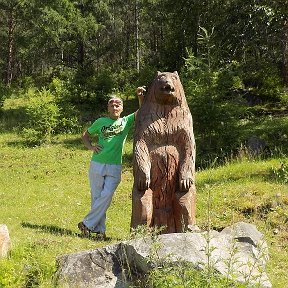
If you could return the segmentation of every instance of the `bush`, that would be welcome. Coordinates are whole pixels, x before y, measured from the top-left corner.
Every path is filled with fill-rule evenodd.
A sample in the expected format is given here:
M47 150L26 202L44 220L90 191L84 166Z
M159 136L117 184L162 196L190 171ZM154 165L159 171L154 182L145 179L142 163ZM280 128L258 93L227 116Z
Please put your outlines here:
M50 92L55 96L55 102L59 108L59 112L60 112L58 125L55 129L55 133L78 133L80 130L80 126L79 122L80 114L79 110L68 100L71 99L69 88L66 81L61 80L58 78L53 78L52 82L50 83L49 88Z
M276 103L280 101L284 92L282 80L279 74L278 66L277 68L273 63L269 63L269 60L265 59L261 61L250 60L241 67L242 73L242 82L243 80L245 90L249 92L260 100L260 103Z
M51 137L54 133L59 121L60 112L59 108L55 102L55 99L49 90L42 90L37 93L34 98L31 99L26 109L26 114L28 120L23 130L23 135L29 144L39 144L49 142L51 141Z

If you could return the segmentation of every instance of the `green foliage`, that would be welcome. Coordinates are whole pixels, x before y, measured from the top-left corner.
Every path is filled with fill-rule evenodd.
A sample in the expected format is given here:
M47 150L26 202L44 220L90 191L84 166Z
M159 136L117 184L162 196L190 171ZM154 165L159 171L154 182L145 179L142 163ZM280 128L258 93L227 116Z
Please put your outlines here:
M154 242L158 239L157 238L165 228L166 227L148 227L145 225L140 225L135 228L132 228L130 234L131 239L135 239L145 237L145 236L150 237L153 242Z
M47 263L46 252L47 254L47 244L43 241L38 243L26 242L20 247L15 248L11 253L9 259L3 259L0 265L1 272L0 283L0 287L44 287L47 277L51 277L55 271L55 267L53 267L52 263ZM21 264L19 263L13 267L11 265L15 259L21 259ZM18 277L14 276L18 275Z
M143 85L149 87L149 85L154 79L156 75L156 74L159 69L158 67L150 66L146 65L148 66L143 67L140 71L138 77L138 82L137 80L138 86Z
M53 78L49 86L49 90L54 96L55 102L59 109L60 114L59 116L59 120L55 129L56 134L63 133L71 133L80 132L81 128L79 121L80 113L74 104L69 101L70 97L70 93L69 88L67 85L67 81L60 80L59 78Z
M108 69L102 71L95 76L93 86L92 84L91 90L93 90L94 89L98 98L97 101L98 103L104 100L107 95L112 92L113 88L114 88L118 85L116 83L114 74L109 70Z
M107 110L107 99L108 95L115 91L115 83L114 74L106 70L96 75L94 72L89 71L89 66L85 69L80 69L73 71L68 70L66 71L56 72L57 76L54 77L49 85L49 88L55 97L55 101L61 110L60 122L56 129L57 133L66 131L71 132L78 132L81 130L81 126L85 125L94 119L100 114Z
M200 54L196 57L191 51L187 51L188 56L185 60L185 69L182 73L186 95L193 118L197 147L198 166L205 167L212 161L217 158L220 162L231 155L235 155L239 149L251 136L256 135L261 139L265 140L271 152L275 147L279 148L284 147L287 141L285 132L286 128L285 120L280 124L273 125L277 120L270 122L266 117L264 121L262 115L271 110L271 114L285 113L285 94L279 76L275 67L269 65L267 60L245 63L237 61L219 62L215 61L218 51L213 42L214 28L209 33L205 28L201 28L198 37ZM270 107L265 108L264 103L270 103ZM271 139L277 139L277 143L271 143ZM265 128L263 120L267 126Z
M238 62L233 62L220 69L213 70L209 61L209 54L202 59L190 54L186 61L186 69L183 73L185 92L193 118L193 122L197 146L197 158L202 161L201 166L211 159L217 157L222 158L231 153L240 145L239 138L239 131L238 127L240 118L243 112L239 102L239 96L233 92L241 87L242 83L238 73Z
M34 88L32 87L36 87L35 83L35 79L34 78L30 76L25 76L27 77L19 78L17 82L18 82L17 85L18 83L17 87L23 91L29 91L27 90Z
M214 50L209 61L220 66L224 63L239 62L247 76L252 78L256 75L257 81L265 80L262 93L268 97L277 98L278 89L277 77L283 81L285 75L280 68L285 63L282 42L285 46L286 37L282 39L282 31L287 8L282 4L271 2L262 3L247 1L224 1L220 7L218 1L180 1L176 3L170 0L160 1L143 1L123 3L119 1L71 1L67 0L51 1L8 1L0 0L0 36L1 48L0 67L3 80L7 77L7 68L11 64L12 81L17 85L22 81L16 82L21 78L31 77L36 84L47 85L48 75L58 67L66 69L86 70L88 77L103 71L108 70L130 75L136 71L136 58L140 64L140 72L146 69L173 71L184 68L188 48L197 58L207 52L207 48ZM121 90L124 86L122 76L118 83ZM264 77L270 68L271 72L269 80ZM206 32L208 31L214 31L209 36ZM199 37L199 31L204 37ZM13 43L8 41L13 38ZM88 95L82 95L85 99Z
M123 69L119 69L118 71L113 71L113 77L114 79L113 88L122 92L124 92L131 95L131 93L133 93L132 96L135 92L135 87L134 83L139 79L139 76L136 70L134 69L127 70Z
M71 103L63 101L68 92L66 88L59 79L54 79L49 89L40 91L29 89L26 94L30 99L28 104L25 108L26 116L27 119L22 132L28 144L32 145L52 142L51 141L52 135L63 133L71 133L80 132L81 128L79 121L79 113Z
M116 86L114 78L114 74L108 70L104 70L96 74L91 66L87 66L85 69L81 67L73 71L67 70L67 72L61 71L58 76L55 76L49 86L56 94L58 99L61 99L62 102L69 103L78 107L84 104L88 106L93 106L97 105L99 110L106 108L106 103L107 95L111 93Z
M284 91L282 81L280 77L280 74L276 67L274 67L270 61L266 59L261 60L253 61L252 60L247 63L242 63L240 67L242 72L241 71L241 76L243 84L243 88L252 96L258 100L257 104L272 103L276 103L281 101Z
M55 133L55 129L57 125L60 114L59 108L55 102L53 95L51 94L49 90L43 90L38 92L38 95L30 100L29 104L26 108L26 113L28 121L27 126L23 130L23 135L29 144L39 144L51 141L51 136Z

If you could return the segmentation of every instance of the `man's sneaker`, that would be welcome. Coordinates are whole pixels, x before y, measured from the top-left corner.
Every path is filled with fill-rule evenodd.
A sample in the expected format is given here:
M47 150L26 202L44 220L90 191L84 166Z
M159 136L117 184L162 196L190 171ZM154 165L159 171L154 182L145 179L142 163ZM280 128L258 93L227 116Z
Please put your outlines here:
M101 242L101 240L105 241L107 239L106 236L105 232L94 232L96 233L95 240L100 240Z
M79 222L81 223L78 223L78 227L81 232L85 237L89 237L91 232L89 228L87 227L86 226L83 222Z

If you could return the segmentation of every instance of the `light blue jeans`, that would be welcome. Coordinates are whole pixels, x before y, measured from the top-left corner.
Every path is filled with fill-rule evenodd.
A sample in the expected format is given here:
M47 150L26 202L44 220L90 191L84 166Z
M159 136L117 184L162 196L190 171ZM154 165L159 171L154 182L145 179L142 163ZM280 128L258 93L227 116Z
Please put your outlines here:
M91 197L91 208L88 214L84 217L83 222L85 226L89 228L93 232L105 232L106 228L106 212L112 200L113 195L117 187L121 180L121 175L122 165L103 164L91 160L89 171L89 177Z

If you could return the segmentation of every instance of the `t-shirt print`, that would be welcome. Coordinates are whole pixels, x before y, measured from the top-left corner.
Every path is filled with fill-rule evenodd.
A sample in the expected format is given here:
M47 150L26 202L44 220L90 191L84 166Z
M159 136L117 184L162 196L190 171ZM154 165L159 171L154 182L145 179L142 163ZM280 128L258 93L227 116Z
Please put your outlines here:
M111 137L115 135L119 135L122 134L124 126L123 123L123 121L120 122L122 123L114 125L112 124L111 124L107 126L103 126L101 129L101 130L103 137L103 138L107 138Z

